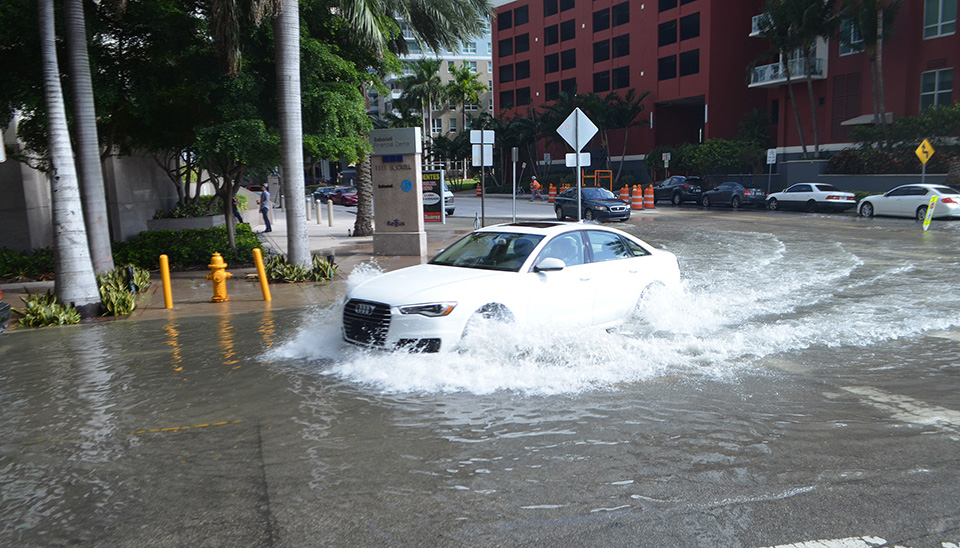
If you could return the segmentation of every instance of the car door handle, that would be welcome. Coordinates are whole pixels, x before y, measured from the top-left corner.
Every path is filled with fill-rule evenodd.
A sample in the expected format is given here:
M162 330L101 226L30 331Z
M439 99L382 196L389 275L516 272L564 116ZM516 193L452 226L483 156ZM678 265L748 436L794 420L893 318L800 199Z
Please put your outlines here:
M635 274L639 273L639 270L635 269L630 269L628 273Z
M580 277L580 281L585 281L583 282L590 281L591 278L589 277Z

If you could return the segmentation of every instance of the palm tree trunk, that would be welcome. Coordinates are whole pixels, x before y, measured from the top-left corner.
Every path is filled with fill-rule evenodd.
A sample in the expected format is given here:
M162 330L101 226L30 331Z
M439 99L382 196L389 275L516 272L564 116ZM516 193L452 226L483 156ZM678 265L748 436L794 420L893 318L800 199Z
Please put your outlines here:
M793 90L789 65L789 58L787 55L787 60L783 62L789 96L801 145L802 149L802 158L807 159L807 151L804 134L800 119L799 110L796 103L794 90Z
M78 167L84 215L92 262L96 274L114 269L104 183L101 164L94 102L86 40L83 5L81 0L66 0L64 4L68 58L68 65L72 87L77 149L76 159Z
M373 196L372 167L370 157L368 154L357 166L357 214L354 227L353 236L368 236L373 235L373 212L372 208Z
M100 305L100 297L91 260L84 221L78 180L66 117L56 50L53 0L38 0L38 11L40 34L44 93L47 112L48 135L51 164L52 205L56 276L55 289L57 297L61 302L75 306L83 317L88 317L98 314Z
M809 58L808 54L804 56L804 62L806 77L806 82L808 93L808 99L810 104L812 121L814 148L814 158L819 159L820 155L819 150L818 113L817 112L818 106L815 100L812 82L811 72Z
M306 226L305 194L300 87L300 48L299 33L300 25L298 0L284 0L280 10L274 21L275 53L278 87L277 93L281 142L285 215L287 223L287 259L289 263L309 268L312 262Z
M892 151L889 127L886 122L886 114L884 88L883 79L882 58L884 23L884 14L882 5L877 13L877 40L876 63L876 73L880 121L884 136L885 146L888 152Z

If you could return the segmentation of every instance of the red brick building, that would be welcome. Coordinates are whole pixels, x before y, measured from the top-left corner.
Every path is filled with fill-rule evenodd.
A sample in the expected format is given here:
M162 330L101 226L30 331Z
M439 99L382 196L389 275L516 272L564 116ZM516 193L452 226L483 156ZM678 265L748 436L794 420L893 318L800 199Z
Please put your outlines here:
M495 111L510 117L521 116L555 99L561 90L602 93L649 90L644 113L651 126L631 130L627 159L638 159L656 146L695 142L711 138L734 139L745 114L756 107L765 110L772 120L771 136L782 153L799 153L800 145L781 64L774 55L762 60L770 45L755 34L763 0L521 0L499 4L493 24ZM956 32L956 0L908 0L895 20L893 36L884 45L887 117L915 115L927 104L952 104L959 96L953 92L953 71L960 61L960 36ZM849 146L849 128L873 113L870 64L867 53L853 51L836 38L817 43L813 75L821 148L840 149ZM806 82L798 76L793 84L808 149L814 144ZM610 151L620 151L621 132L613 132ZM848 24L841 27L855 41Z

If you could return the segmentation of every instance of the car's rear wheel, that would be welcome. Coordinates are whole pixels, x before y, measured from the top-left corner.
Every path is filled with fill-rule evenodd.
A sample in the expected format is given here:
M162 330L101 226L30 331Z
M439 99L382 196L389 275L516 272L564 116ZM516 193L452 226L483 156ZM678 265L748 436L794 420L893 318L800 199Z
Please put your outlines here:
M924 205L919 207L916 211L916 217L917 221L921 222L925 221L926 216L928 208L929 207Z
M859 213L862 217L866 217L868 218L873 217L874 213L874 208L870 202L866 202L860 205Z
M593 210L587 209L586 208L583 215L583 219L587 221L591 221L595 219L595 216Z
M556 216L559 221L564 221L565 219L565 215L564 215L562 207L560 205L556 205L555 210Z
M817 204L815 200L809 200L805 205L805 211L809 213L813 213L817 211Z
M702 203L703 207L711 207L711 201L709 197L709 196L704 195L702 199Z
M672 197L671 201L674 206L679 206L681 205L683 200L682 199L681 195L678 193L674 193Z
M775 198L771 198L768 202L767 206L769 210L773 211L777 211L779 208L779 204L777 199Z
M739 196L734 196L731 201L731 206L734 208L739 208L741 204L741 200Z

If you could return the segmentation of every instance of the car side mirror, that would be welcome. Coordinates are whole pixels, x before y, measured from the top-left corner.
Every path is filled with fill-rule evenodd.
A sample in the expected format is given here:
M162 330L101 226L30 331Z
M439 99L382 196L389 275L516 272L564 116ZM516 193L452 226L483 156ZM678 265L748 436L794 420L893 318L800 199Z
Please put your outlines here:
M558 271L564 269L566 265L560 258L548 257L541 260L534 268L534 272L539 272Z

